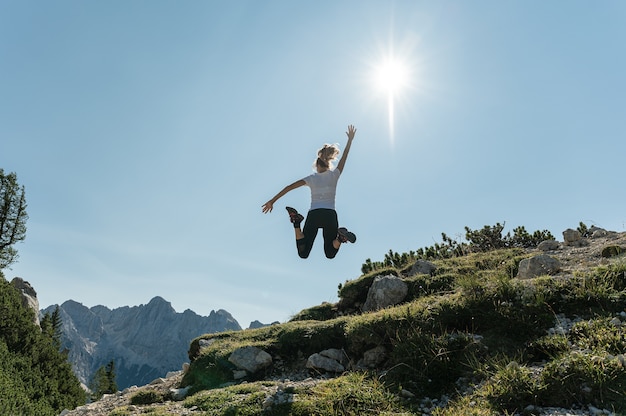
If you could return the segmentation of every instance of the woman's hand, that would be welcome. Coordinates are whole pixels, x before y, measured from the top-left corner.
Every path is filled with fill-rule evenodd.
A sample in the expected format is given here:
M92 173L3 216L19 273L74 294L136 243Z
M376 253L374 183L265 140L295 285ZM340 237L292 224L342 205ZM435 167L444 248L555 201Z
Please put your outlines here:
M349 140L352 140L354 137L356 132L356 128L352 125L349 125L348 128L348 132L347 130L346 134Z
M272 212L273 208L273 203L275 203L271 200L262 205L262 212L265 213Z

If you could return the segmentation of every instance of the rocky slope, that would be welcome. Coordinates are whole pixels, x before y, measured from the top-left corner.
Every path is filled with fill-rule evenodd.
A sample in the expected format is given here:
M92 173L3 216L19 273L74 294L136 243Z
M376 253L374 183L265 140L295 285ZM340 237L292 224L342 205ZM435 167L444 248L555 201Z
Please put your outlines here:
M69 360L82 383L88 385L93 374L97 369L113 360L117 376L116 381L119 388L124 389L133 385L143 385L171 371L180 369L183 363L188 360L187 350L192 339L202 334L241 329L237 321L225 310L212 311L209 316L201 316L190 310L178 314L172 307L170 303L160 297L155 297L146 305L118 308L111 310L104 306L87 307L70 299L59 306L62 322L62 348L69 350ZM53 305L43 310L42 313L52 313L58 305Z

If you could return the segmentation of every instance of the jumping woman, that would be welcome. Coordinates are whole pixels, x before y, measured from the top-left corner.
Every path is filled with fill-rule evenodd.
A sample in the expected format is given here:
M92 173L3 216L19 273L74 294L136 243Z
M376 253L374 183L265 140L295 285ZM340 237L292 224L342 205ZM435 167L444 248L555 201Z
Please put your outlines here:
M331 259L335 257L342 243L353 243L357 240L355 234L343 227L339 228L337 214L335 210L335 198L338 179L343 171L350 148L356 132L354 125L349 125L346 133L348 140L344 152L335 169L333 169L333 162L339 154L339 146L325 144L317 153L317 158L314 163L315 172L310 175L287 186L262 206L263 213L271 212L276 201L290 191L303 186L309 186L311 193L311 204L306 219L294 208L286 207L291 222L294 226L297 250L300 257L305 259L309 256L319 229L323 229L324 251L327 258ZM301 223L305 219L304 229L301 229Z

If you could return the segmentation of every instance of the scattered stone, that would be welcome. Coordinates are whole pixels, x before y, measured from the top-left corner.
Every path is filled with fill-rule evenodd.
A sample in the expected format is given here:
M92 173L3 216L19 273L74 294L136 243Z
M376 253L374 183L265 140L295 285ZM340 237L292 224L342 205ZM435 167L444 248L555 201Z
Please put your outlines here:
M587 244L582 238L581 233L577 230L572 229L568 229L564 231L563 230L564 244L567 246L581 247Z
M422 274L426 274L431 275L435 272L436 266L431 262L421 259L416 261L416 262L412 267L410 271L410 275Z
M345 367L348 363L349 361L347 356L344 350L340 349L328 349L320 352L319 354L323 356L334 360L338 362Z
M239 368L247 371L252 374L270 366L272 363L272 358L270 354L254 346L246 346L248 347L243 347L236 350L229 356L228 361L230 362Z
M210 346L217 340L212 338L213 339L200 339L198 343L200 348L204 348Z
M246 370L234 370L233 373L233 378L236 380L240 380L246 377L248 374Z
M544 241L543 241L537 246L538 250L545 252L546 251L554 251L559 249L560 245L560 243L555 240L546 240Z
M165 375L166 380L168 378L174 377L180 375L184 373L182 370L177 370L179 371L173 371L167 372L166 377Z
M307 359L306 367L310 369L321 370L332 373L340 373L345 371L345 367L340 363L336 360L322 355L318 353L314 353Z
M561 264L557 259L544 254L538 255L531 258L525 259L520 262L517 278L522 279L528 279L548 274L549 275L556 274L561 268Z
M415 396L416 395L406 389L402 389L400 393L402 397L407 398L414 398Z
M188 387L180 388L173 388L169 390L172 400L179 401L183 400L187 395L191 387L192 386L186 386Z
M594 226L592 226L589 230L589 232L591 236L591 238L597 239L598 238L608 237L610 234L607 230Z
M580 232L576 230L570 228L563 231L564 242L568 245L573 245L570 243L574 243L580 240L581 240L582 236Z
M165 381L166 380L162 378L158 378L149 383L149 385L154 385L163 384Z
M363 306L363 312L378 310L401 303L406 297L408 293L408 285L399 277L392 275L388 275L386 276L379 276L375 278L369 290L366 302Z
M387 352L385 346L378 346L369 350L364 353L363 362L363 366L370 368L376 368L380 364L386 360L387 356Z

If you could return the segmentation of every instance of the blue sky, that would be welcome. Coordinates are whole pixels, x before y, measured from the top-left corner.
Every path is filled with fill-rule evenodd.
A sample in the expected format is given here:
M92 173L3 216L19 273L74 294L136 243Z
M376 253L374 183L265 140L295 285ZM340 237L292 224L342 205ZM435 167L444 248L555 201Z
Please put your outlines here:
M227 309L246 328L251 320L284 321L304 308L337 300L337 285L358 276L365 259L382 260L389 249L404 252L440 242L442 232L461 239L465 229L506 222L505 232L523 224L529 231L548 229L562 241L562 231L584 222L617 231L626 231L626 199L623 188L626 129L626 3L622 1L338 1L26 1L0 0L0 168L15 173L26 189L29 216L27 238L17 246L21 259L4 273L9 280L18 275L34 285L42 307L72 299L89 306L101 304L111 308L144 304L158 294L180 312L188 308L204 316L217 309ZM262 215L260 206L286 185L309 174L316 150L324 143L345 144L348 123L358 129L336 196L340 223L357 234L357 244L344 246L333 261L324 258L320 235L309 260L298 258L284 205L307 211L309 189L300 188L278 201L272 214ZM388 98L373 86L372 71L391 55L405 63L411 79L394 97L393 129L389 124Z

